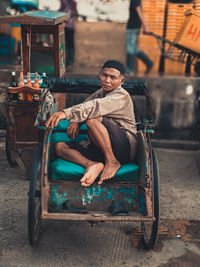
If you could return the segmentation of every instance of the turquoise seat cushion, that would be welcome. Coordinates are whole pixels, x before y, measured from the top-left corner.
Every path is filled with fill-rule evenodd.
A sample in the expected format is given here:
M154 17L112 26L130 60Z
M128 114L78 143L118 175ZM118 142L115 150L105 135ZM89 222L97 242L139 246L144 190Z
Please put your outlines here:
M62 159L58 158L51 164L51 176L52 180L80 180L83 175L85 171L85 168L81 166L71 162L66 161ZM115 180L128 181L138 181L138 169L139 169L138 165L132 163L128 163L121 166L121 167L117 172L114 178Z
M71 162L66 161L60 158L59 158L52 162L51 165L51 176L52 180L80 180L83 175L85 171L85 168L81 166ZM125 164L121 166L121 167L118 171L115 176L115 180L132 181L137 181L138 179L138 165L131 163L127 164ZM57 143L58 142L70 142L71 140L67 135L67 129L69 124L68 120L61 120L55 128L55 131L53 135L53 144ZM79 142L83 140L87 140L87 135L85 134L80 134L72 141ZM86 124L82 124L80 128L80 130L87 130L87 128Z
M56 144L58 142L69 142L73 139L70 139L67 135L67 130L69 123L69 121L67 120L61 120L58 124L54 129L55 131L53 135L53 139L52 140L53 144ZM87 140L87 135L85 134L80 134L72 141L79 142L83 140ZM87 130L87 127L85 123L81 125L80 130Z

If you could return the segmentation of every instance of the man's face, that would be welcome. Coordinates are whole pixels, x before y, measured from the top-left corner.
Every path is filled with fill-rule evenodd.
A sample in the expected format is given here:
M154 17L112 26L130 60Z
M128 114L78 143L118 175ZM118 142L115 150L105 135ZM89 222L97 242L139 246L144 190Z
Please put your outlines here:
M124 81L125 80L121 78L120 70L119 72L117 69L111 68L104 68L101 72L99 77L102 89L105 91L111 91L122 85Z

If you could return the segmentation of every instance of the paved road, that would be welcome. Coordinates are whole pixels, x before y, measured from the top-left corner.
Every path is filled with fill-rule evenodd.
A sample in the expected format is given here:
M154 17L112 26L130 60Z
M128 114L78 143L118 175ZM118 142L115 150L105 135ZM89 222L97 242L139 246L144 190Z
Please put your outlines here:
M160 168L161 190L161 216L160 233L156 249L152 251L144 251L140 243L141 233L139 224L119 222L116 223L110 222L99 223L92 226L87 222L45 221L42 226L42 232L38 248L34 250L29 246L27 236L27 195L29 183L25 178L23 171L10 168L6 160L5 153L4 143L0 143L0 203L1 207L0 214L0 266L5 267L49 266L86 267L90 266L119 267L157 266L168 267L174 266L189 267L199 267L200 257L200 199L199 195L200 189L200 151L187 151L160 149L156 149Z

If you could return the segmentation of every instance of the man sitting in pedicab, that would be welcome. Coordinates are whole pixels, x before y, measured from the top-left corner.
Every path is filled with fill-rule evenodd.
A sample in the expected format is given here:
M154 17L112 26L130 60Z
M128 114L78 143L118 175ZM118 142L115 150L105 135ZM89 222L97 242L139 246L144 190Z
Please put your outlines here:
M112 179L121 165L133 161L135 155L137 142L137 131L133 103L129 93L121 87L125 80L125 69L121 62L114 60L107 60L102 67L99 76L101 88L90 96L82 103L55 113L49 118L46 124L47 127L55 127L59 121L65 119L69 120L69 125L67 130L67 134L72 140L78 135L80 122L87 124L89 142L85 143L71 141L67 143L61 142L56 143L55 148L56 155L63 159L80 165L85 167L85 172L80 181L82 186L86 187L91 185L97 178L100 174L98 184L102 184L104 180Z

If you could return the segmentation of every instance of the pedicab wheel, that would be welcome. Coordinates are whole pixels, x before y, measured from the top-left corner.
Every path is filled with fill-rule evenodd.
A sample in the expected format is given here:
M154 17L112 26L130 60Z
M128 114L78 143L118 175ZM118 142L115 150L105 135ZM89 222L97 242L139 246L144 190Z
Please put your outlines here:
M155 221L151 222L141 222L141 225L143 237L143 242L145 249L149 250L155 247L156 241L157 241L159 222L159 195L160 190L159 179L158 167L157 162L156 155L153 149L152 151L152 157L153 185L154 192L153 197L153 204Z
M200 61L197 61L194 66L194 69L197 75L200 76Z
M10 149L10 145L8 135L6 131L6 154L7 160L9 164L12 168L14 168L18 167L18 165L16 161L15 155L15 151Z
M42 163L41 159L42 153L42 146L38 145L34 152L32 168L30 183L29 191L28 210L28 234L29 242L31 246L35 246L36 245L39 238L41 221L41 193L40 189L41 189L40 183L41 179L41 169Z

